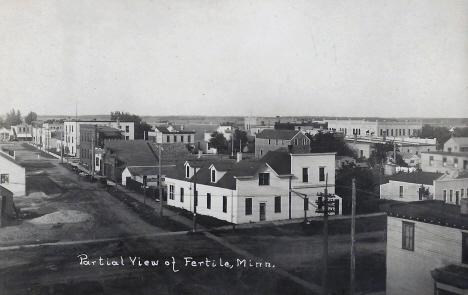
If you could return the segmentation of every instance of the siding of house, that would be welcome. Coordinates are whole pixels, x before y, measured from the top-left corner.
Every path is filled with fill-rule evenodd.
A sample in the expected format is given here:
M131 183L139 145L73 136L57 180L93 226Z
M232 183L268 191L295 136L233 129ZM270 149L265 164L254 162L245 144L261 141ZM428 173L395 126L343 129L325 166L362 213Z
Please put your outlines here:
M452 173L456 171L468 171L468 153L465 155L461 154L457 154L443 153L445 154L437 153L421 153L421 170L428 172L447 172ZM446 163L444 166L443 158L447 159ZM454 158L458 160L458 164L456 166ZM434 158L431 164L431 157Z
M446 200L447 203L456 204L456 195L458 191L459 199L467 197L468 187L468 178L463 178L457 179L435 181L435 190L434 199L439 200L444 200L443 193L445 189L447 197ZM450 190L454 191L453 192L453 197L451 202L450 200ZM461 190L463 190L463 195L461 195Z
M453 263L460 263L462 252L462 231L458 229L431 224L388 216L387 221L387 260L386 295L400 295L404 294L409 295L434 294L434 280L429 272L435 268L444 266ZM410 222L415 224L414 235L414 251L402 249L402 221Z
M392 180L388 183L380 186L380 199L389 199L408 202L411 201L419 201L419 189L422 185L417 183L412 183L397 181L392 181ZM424 187L429 189L430 194L433 195L434 193L434 186L425 184L424 183ZM399 197L400 186L403 186L403 197Z
M0 183L0 185L12 192L14 197L26 196L26 172L25 168L16 163L9 155L1 151L0 152L0 174L8 174L8 182Z

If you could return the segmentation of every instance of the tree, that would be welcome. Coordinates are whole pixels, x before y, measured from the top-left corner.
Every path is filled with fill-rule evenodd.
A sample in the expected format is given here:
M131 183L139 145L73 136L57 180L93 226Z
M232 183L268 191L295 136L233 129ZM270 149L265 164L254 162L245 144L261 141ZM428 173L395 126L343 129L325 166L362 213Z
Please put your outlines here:
M15 111L13 108L7 115L5 122L5 125L9 127L18 125L23 123L23 122L20 111L18 109L15 113Z
M30 125L32 122L37 120L37 115L36 113L31 111L25 118L25 120L24 118L26 124Z
M312 136L311 135L307 136L310 138L310 148L312 153L336 152L338 156L348 156L357 159L357 155L355 151L348 146L342 139L335 138L334 133L324 133L320 131L318 133Z
M356 212L361 213L370 212L378 210L377 197L373 196L373 191L375 186L374 175L370 169L359 168L353 163L345 162L337 171L335 184L336 186L335 193L343 199L343 213L348 215L351 211L352 183L352 179L356 178Z
M141 119L141 117L137 115L131 114L127 112L123 112L118 111L114 112L111 112L110 120L112 120L129 121L134 122L134 128L135 139L144 139L144 135L146 131L147 132L151 130L151 126Z
M382 143L375 143L374 146L373 150L372 150L370 159L371 165L372 167L376 164L380 164L384 161L386 160L388 152L392 151L394 150L394 146L393 141L388 141L390 142ZM398 152L398 147L397 150Z
M419 133L419 137L424 138L431 138L431 139L435 138L437 141L437 149L441 149L443 148L443 144L451 137L451 133L447 127L434 126L425 124L427 125L422 126L421 132Z
M232 133L233 138L234 152L238 151L239 149L240 146L242 151L248 144L248 140L247 133L244 131L239 130L241 129L236 128L234 131L233 135ZM241 145L242 143L242 147Z
M210 146L217 149L218 151L218 152L226 150L228 148L228 144L226 139L223 134L216 131L211 134L210 142Z

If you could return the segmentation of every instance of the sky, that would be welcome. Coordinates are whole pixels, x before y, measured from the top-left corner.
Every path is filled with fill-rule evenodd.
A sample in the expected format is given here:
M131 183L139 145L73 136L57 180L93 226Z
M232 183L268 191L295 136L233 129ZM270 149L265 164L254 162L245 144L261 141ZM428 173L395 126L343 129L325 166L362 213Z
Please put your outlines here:
M11 109L19 109L24 114L33 111L40 115L75 115L76 107L79 115L106 114L118 110L145 116L192 115L213 116L298 116L439 117L468 117L468 0L352 0L332 1L294 0L234 1L162 0L0 0L0 112L2 116Z

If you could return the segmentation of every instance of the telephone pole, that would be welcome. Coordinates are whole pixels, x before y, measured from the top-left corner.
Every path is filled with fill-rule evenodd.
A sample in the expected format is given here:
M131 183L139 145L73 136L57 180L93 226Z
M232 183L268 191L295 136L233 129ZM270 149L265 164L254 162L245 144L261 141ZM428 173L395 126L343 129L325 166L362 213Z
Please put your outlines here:
M161 157L162 143L160 143L159 146L159 177L158 188L160 203L160 217L164 216L163 215L163 205L162 186L162 161Z
M198 200L198 196L196 186L196 178L197 174L196 167L198 165L195 165L194 170L194 206L193 223L193 231L195 234L196 230L196 212Z
M351 267L350 272L351 270L350 283L350 295L354 295L355 291L355 254L356 250L355 239L355 227L356 205L356 193L355 180L353 177L352 182L352 207L351 228Z

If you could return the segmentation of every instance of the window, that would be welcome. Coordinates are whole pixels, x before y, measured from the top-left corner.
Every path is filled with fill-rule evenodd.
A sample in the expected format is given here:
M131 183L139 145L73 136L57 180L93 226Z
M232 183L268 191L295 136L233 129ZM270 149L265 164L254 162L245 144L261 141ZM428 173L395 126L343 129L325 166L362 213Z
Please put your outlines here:
M448 148L448 152L451 153L452 152L452 148Z
M264 150L260 149L260 155L263 155L263 151Z
M187 139L188 143L192 142L191 141L191 136L189 135L188 134Z
M198 191L195 191L194 194L194 198L195 206L198 206Z
M99 162L99 158L97 156L95 160L95 164L98 168L100 164Z
M450 190L449 192L450 202L454 201L453 200L453 190Z
M275 199L275 213L281 213L281 196L276 196Z
M268 145L271 145L271 139L268 139Z
M403 186L399 186L399 197L402 198L403 198L403 193L404 189Z
M252 215L252 198L246 198L245 201L245 215Z
M463 198L464 196L464 191L463 187L460 191L460 197Z
M406 250L414 251L414 223L404 222L403 221L402 238L402 248Z
M259 185L269 185L269 173L259 173Z
M186 167L186 178L189 178L190 176L190 167L188 164Z
M9 174L1 174L0 178L0 182L3 183L9 183Z
M207 209L211 209L211 194L209 193L207 193Z
M458 158L454 158L454 167L457 168L458 166Z
M279 141L277 139L276 141L276 145L278 145Z
M294 141L294 145L298 145L298 140L297 137Z
M170 141L170 136L167 136L166 139L167 139L167 143L171 142Z
M403 131L403 136L405 136L405 129L401 130Z
M462 263L468 264L468 233L462 233Z
M443 190L443 199L445 203L447 200L447 191L445 190Z
M125 140L129 140L129 136L125 136Z
M170 185L169 188L169 199L174 200L174 185Z
M212 183L216 182L216 170L212 169L211 172L211 182L214 182Z
M308 168L302 168L302 182L308 182Z
M284 145L284 140L282 140L282 145Z
M177 142L177 137L175 134L173 137L173 142Z
M181 187L180 190L180 202L183 203L184 201L184 188Z
M223 212L226 213L227 213L227 196L223 196Z
M129 126L124 127L126 128L125 132L128 133L129 133Z
M443 167L446 167L447 165L447 158L445 157L443 157Z
M181 138L180 141L183 142L184 142L184 136L183 135L179 138Z
M434 158L435 157L431 156L429 158L429 165L432 166L434 165Z
M325 167L320 167L319 170L319 181L325 181Z

